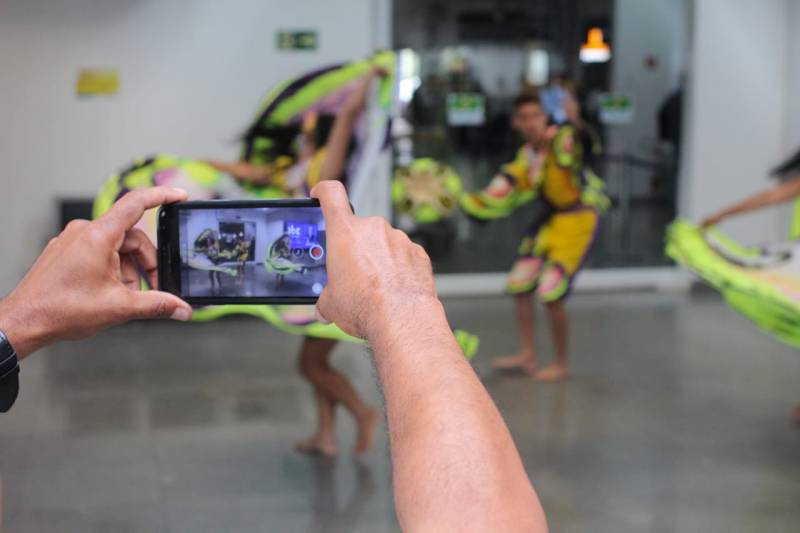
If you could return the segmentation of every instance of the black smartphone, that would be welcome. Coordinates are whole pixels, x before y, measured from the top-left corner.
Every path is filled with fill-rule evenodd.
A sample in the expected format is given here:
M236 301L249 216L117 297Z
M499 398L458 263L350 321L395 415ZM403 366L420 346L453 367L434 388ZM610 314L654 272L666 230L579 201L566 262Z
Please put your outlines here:
M191 201L162 206L158 215L159 284L161 289L177 295L189 303L198 305L263 303L274 304L314 304L327 283L325 222L317 199L285 199L279 200L214 201Z

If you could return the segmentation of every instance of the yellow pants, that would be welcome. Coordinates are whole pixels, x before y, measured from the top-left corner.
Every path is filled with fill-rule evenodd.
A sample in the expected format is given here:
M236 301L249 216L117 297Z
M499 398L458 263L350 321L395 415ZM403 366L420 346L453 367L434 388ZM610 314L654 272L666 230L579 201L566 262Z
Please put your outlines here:
M517 259L513 266L506 285L507 293L518 294L535 290L542 301L555 301L564 297L570 288L572 280L582 266L595 240L599 224L599 213L594 209L587 206L573 210L558 212L550 217L545 223L534 230L533 234L525 237L519 247Z

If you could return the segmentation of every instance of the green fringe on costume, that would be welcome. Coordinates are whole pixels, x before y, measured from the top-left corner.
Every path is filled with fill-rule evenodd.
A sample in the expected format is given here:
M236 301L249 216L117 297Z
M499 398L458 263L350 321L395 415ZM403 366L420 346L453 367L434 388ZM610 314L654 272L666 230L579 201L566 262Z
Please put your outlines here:
M702 230L688 221L679 219L674 222L668 227L666 237L666 254L680 264L688 268L721 293L730 306L753 321L763 330L773 335L781 341L796 348L800 348L800 305L768 282L748 275L748 268L733 263L721 255L709 245ZM744 247L733 241L716 230L711 229L714 239L733 256L752 258L761 255L761 249Z

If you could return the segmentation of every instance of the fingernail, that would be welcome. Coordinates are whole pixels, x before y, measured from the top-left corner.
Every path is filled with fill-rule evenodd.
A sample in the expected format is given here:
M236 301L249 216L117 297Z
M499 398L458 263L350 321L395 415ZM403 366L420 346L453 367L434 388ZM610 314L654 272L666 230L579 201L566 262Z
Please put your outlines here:
M176 192L183 195L186 195L187 193L184 189L175 187L171 188Z
M177 307L170 317L172 320L183 321L188 321L191 317L191 310L183 307Z

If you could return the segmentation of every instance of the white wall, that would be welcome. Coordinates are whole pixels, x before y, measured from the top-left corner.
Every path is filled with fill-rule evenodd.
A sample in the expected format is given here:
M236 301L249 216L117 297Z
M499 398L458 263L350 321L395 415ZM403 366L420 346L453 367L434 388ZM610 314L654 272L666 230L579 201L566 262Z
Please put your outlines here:
M105 178L140 155L166 151L186 156L233 158L238 155L234 140L254 115L267 90L285 78L328 63L363 57L388 40L388 22L375 25L377 19L389 16L389 0L239 0L232 2L205 0L0 0L0 223L4 229L0 234L0 295L10 289L56 227L56 197L92 197ZM75 94L76 75L80 68L118 68L122 88L117 96L78 99ZM277 29L313 28L319 32L320 49L312 52L280 52L274 49Z
M786 60L788 68L787 72L786 107L785 111L786 115L785 141L789 152L796 150L800 145L800 97L800 60L800 40L792 36L795 30L800 27L800 1L788 1L788 32L787 36L788 46Z
M792 66L795 82L793 93L789 94L787 82L789 69L797 57L788 52L790 44L797 50L798 44L793 42L793 30L800 25L796 3L791 0L774 0L767 2L754 2L747 0L699 0L694 4L693 55L686 125L687 147L682 176L681 213L695 220L772 184L767 177L768 170L792 149L786 138L787 124L795 124L793 136L798 134L796 94L799 87L797 67ZM755 214L739 217L724 223L723 228L742 240L755 243L786 237L785 216L774 209Z

